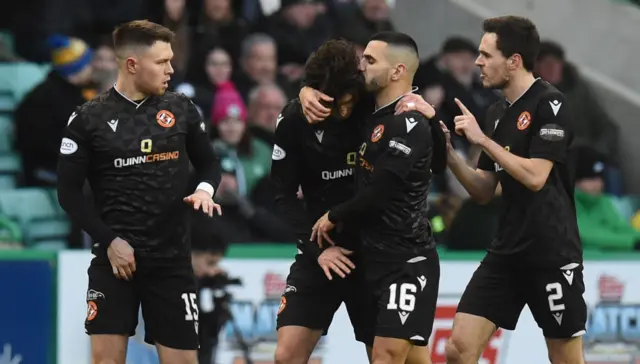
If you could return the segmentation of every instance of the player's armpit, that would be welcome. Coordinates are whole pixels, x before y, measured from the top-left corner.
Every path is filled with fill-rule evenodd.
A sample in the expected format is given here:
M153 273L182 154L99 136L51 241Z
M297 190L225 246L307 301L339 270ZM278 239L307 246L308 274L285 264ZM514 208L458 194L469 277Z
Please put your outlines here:
M397 186L403 183L402 179L396 174L386 169L383 169L375 172L371 184L357 193L355 197L331 209L328 216L329 220L333 223L342 222L354 222L378 211L386 206L391 198L393 191L397 189Z

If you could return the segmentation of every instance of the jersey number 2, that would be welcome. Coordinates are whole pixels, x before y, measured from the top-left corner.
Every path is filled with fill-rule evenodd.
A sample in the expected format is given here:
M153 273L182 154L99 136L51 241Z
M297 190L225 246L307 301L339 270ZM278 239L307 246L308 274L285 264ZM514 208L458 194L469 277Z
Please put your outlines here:
M550 283L546 285L546 292L549 293L548 298L549 307L551 312L561 311L565 310L565 304L557 302L563 299L563 294L562 285L558 282L553 282L555 283Z
M145 153L150 153L152 150L152 140L150 139L145 139L141 141L141 151Z
M397 310L398 308L403 311L410 312L414 311L415 305L415 293L417 292L417 288L415 284L409 283L404 283L400 285L398 291L398 284L394 283L389 286L389 301L387 305L387 310Z
M185 312L186 310L185 319L187 321L198 321L199 312L198 307L196 301L196 293L183 293L181 296L185 304Z

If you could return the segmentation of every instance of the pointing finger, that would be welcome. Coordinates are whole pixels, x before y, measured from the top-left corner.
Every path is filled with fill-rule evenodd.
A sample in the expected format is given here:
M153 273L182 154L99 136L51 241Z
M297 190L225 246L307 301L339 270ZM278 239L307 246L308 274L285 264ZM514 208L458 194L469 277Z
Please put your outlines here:
M457 98L454 99L456 103L460 109L462 111L463 115L472 115L472 114L464 104Z

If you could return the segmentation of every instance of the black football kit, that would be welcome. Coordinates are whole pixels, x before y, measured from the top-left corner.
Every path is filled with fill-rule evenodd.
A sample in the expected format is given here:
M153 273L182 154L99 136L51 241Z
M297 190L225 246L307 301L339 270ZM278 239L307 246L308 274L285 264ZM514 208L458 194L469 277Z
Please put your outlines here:
M440 270L439 261L427 212L427 197L435 161L441 170L446 162L441 160L445 150L444 137L439 126L417 112L407 112L397 115L393 114L400 99L376 110L367 119L358 151L356 195L350 200L332 208L329 213L329 218L333 223L355 224L360 226L362 258L367 290L378 310L372 318L375 336L405 339L419 346L427 345L433 324L438 292Z
M569 128L573 115L564 95L548 83L538 79L521 97L511 104L503 100L490 107L487 120L495 121L491 138L511 153L522 158L544 159L554 163L542 190L534 192L515 179L486 153L481 153L477 168L496 174L502 187L502 198L505 204L498 232L481 264L472 277L459 304L458 311L485 317L500 327L514 330L523 306L527 304L546 338L568 338L584 335L587 315L586 305L582 296L584 292L582 257L582 246L578 230L574 201L574 184L569 148L573 139L573 132Z
M143 100L133 101L118 92L115 87L78 108L70 117L61 145L58 166L58 193L60 204L72 220L92 237L94 258L89 269L88 308L85 325L88 334L112 334L133 335L137 324L139 305L143 307L147 341L179 349L197 349L198 314L195 279L190 264L189 206L182 199L194 191L188 191L190 162L194 166L201 182L201 188L212 194L220 179L219 165L208 139L207 129L194 104L182 94L168 92L161 96L150 96ZM126 241L134 248L137 270L132 281L119 280L114 275L106 254L109 245L116 236ZM93 209L86 204L81 190L86 179L89 183L94 197Z
M276 204L280 213L294 228L298 239L298 253L287 277L287 287L283 295L277 321L277 327L300 326L321 330L326 334L335 312L344 301L352 322L357 340L372 346L373 334L365 330L371 316L362 292L363 282L358 267L344 279L335 276L333 281L328 280L316 260L321 252L316 242L309 241L312 224L332 207L351 198L354 193L354 169L357 159L356 154L360 139L360 133L366 112L366 101L361 101L348 118L343 121L332 117L315 125L309 124L303 114L298 99L289 102L278 117L272 160L271 177L276 193ZM357 252L350 257L357 264L358 237L355 233L343 230L333 236L338 245ZM297 196L299 187L304 197L301 201Z

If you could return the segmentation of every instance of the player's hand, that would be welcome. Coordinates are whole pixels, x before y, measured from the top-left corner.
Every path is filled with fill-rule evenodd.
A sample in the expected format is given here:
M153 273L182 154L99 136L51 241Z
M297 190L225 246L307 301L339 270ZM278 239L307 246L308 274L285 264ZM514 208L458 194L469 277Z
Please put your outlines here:
M215 203L212 198L207 191L201 190L196 190L193 194L184 198L183 201L187 203L192 205L194 210L202 209L203 212L211 217L213 214L213 210L217 211L218 215L222 215L221 206Z
M335 226L328 218L328 211L316 222L312 229L311 238L311 242L317 238L317 242L320 247L324 246L322 245L324 239L332 245L335 245L335 242L330 238L328 234Z
M454 118L455 128L456 133L467 138L470 143L476 145L481 143L486 137L486 136L480 127L474 116L459 99L456 98L455 101L458 106L462 112L462 115L459 115Z
M322 252L318 258L318 263L329 280L332 280L332 276L331 271L332 271L342 278L345 278L355 267L354 263L347 257L354 252L337 246L333 246L328 248Z
M136 270L136 266L133 247L132 248L128 242L120 238L117 238L112 241L107 250L107 256L112 267L114 275L119 279L129 280L133 279L133 275Z
M434 107L426 102L421 95L411 93L404 96L402 98L397 104L395 110L395 114L398 115L404 112L413 111L417 111L424 115L427 119L431 119L435 116L436 112Z
M451 142L451 136L450 131L441 119L439 122L441 128L445 135L447 151L450 152L454 150L454 149Z
M309 123L314 124L326 119L331 114L331 109L322 105L320 101L333 102L333 98L319 91L309 87L303 87L299 93L300 102L305 116Z

